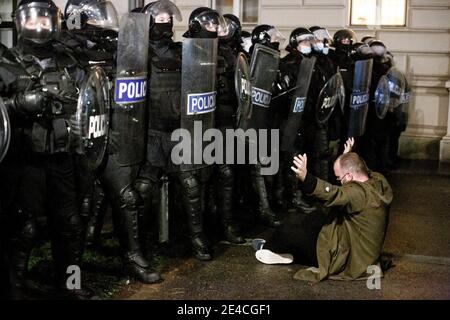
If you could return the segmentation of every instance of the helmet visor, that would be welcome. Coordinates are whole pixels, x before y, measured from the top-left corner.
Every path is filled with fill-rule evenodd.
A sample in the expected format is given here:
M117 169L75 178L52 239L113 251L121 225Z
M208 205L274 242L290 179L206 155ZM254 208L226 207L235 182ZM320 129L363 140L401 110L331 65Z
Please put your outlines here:
M61 14L59 9L48 4L35 2L21 6L16 12L15 19L16 27L19 34L20 38L32 41L36 43L45 43L57 37L61 29Z
M327 30L328 29L318 29L313 32L314 36L318 41L327 42L331 42L331 37Z
M170 17L174 17L178 21L182 21L182 17L181 13L179 9L173 2L166 0L159 0L147 8L143 13L150 14L154 18L156 23L166 23L170 22ZM159 18L162 21L158 21Z
M279 31L279 30L274 27L267 31L267 33L271 38L271 43L278 43L283 44L286 40L286 39Z
M229 26L226 22L224 18L215 11L206 11L201 14L195 18L201 25L203 29L209 32L217 32L219 37L225 37L229 34L228 26Z
M87 17L87 23L94 26L99 28L106 29L118 30L119 26L118 15L116 10L113 4L109 1L103 1L99 2L95 2L89 3L83 6L81 10Z
M227 29L227 30L226 34L222 35L220 31L219 33L219 37L224 39L228 39L232 37L233 37L233 35L237 33L238 27L234 21L229 18L225 17L224 16L224 21L226 25Z

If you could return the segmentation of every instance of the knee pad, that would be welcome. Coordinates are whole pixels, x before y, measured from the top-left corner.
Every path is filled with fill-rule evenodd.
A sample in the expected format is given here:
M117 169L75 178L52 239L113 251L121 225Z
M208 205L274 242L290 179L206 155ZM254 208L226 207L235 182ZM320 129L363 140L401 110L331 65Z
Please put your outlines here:
M201 185L200 185L198 180L193 174L189 173L183 173L179 176L182 187L182 192L189 198L199 197L201 193Z
M33 244L37 241L38 237L37 223L34 219L32 220L26 221L21 231L21 237L26 243Z
M143 202L142 199L139 194L132 186L128 186L123 190L122 191L120 195L120 205L122 208L126 208L131 210L135 210L140 206L141 206Z
M229 165L223 165L219 167L219 171L220 179L222 183L228 186L230 186L234 184L234 175L233 171Z

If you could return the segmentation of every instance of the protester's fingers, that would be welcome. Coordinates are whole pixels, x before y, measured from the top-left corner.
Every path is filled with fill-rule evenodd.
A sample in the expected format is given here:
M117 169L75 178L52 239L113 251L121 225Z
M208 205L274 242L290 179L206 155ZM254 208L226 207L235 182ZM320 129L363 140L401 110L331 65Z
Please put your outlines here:
M294 163L296 167L300 169L301 168L304 166L304 162L302 162L299 160L294 160Z
M291 167L291 170L297 175L298 175L302 172L300 170L294 167Z

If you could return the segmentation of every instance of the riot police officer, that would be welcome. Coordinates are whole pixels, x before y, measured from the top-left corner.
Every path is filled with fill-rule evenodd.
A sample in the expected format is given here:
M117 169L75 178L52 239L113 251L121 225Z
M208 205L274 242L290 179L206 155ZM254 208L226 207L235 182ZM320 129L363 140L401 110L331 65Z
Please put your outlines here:
M23 293L29 257L36 239L36 219L47 214L52 246L52 251L55 267L57 288L70 297L85 298L92 296L90 292L83 290L68 290L66 286L68 266L81 266L83 228L77 204L76 182L74 160L69 143L68 119L74 112L78 95L77 90L85 74L75 58L60 48L55 41L59 36L61 28L60 11L51 0L22 0L15 14L15 22L19 37L18 45L11 49L11 53L22 67L21 76L30 79L28 89L19 91L7 102L11 112L19 121L15 122L16 128L21 134L23 141L21 152L23 174L19 184L15 200L16 211L15 216L15 233L10 240L10 277L13 298L20 298Z
M237 54L240 50L240 42L241 24L238 18L231 14L224 15L227 25L227 29L225 33L219 36L219 44L217 70L217 108L215 114L216 128L220 129L225 138L226 129L234 129L236 125L236 115L238 104L235 88L235 71ZM235 187L235 166L228 164L221 164L214 167L214 177L218 177L217 181L212 185L217 192L210 193L218 196L219 204L220 222L222 238L232 243L243 243L246 241L240 236L235 224L233 210ZM226 147L223 152L226 153Z
M95 65L101 67L106 73L110 82L115 78L115 71L118 29L118 18L116 9L110 1L86 0L69 0L66 5L64 15L67 30L64 30L62 37L65 45L74 52L80 62L87 68ZM78 176L81 204L81 214L86 227L86 245L98 244L104 216L107 208L104 191L98 178L98 171L89 164L89 159L82 155L77 157ZM78 125L72 122L72 131Z
M252 45L249 50L252 61L255 53L255 48L257 44L264 46L272 50L272 56L277 58L274 60L275 65L269 70L270 74L265 74L265 71L253 76L256 77L253 84L254 92L258 82L266 82L264 90L272 95L277 93L276 84L276 78L279 74L279 50L281 42L284 42L285 38L274 26L263 24L254 28L251 34L251 39ZM257 205L257 209L261 223L271 227L279 226L281 223L276 214L271 208L265 179L261 174L261 165L258 161L258 165L250 165L250 179L252 187L256 191ZM253 107L251 123L250 127L257 129L272 129L279 130L282 113L277 109L277 105L270 100L268 105L261 106L253 100ZM267 142L271 145L271 141Z
M285 120L282 126L281 155L281 170L277 177L275 188L275 196L278 203L306 213L313 211L315 208L307 203L298 187L296 179L290 172L290 163L293 155L306 152L305 143L305 123L304 119L307 105L297 108L295 103L300 99L309 99L310 81L306 81L302 80L300 84L297 83L301 69L306 80L310 77L306 74L312 72L311 68L302 68L303 61L310 59L312 51L312 44L314 37L311 31L306 28L299 27L292 31L289 38L289 43L286 49L289 53L282 59L280 64L281 76L280 86L284 88L283 91L287 93L278 101L279 108L283 108L284 115L283 116Z
M180 166L175 165L171 158L172 149L177 145L171 139L172 132L180 127L182 109L181 104L181 85L182 48L181 43L173 41L173 19L181 20L181 15L177 6L169 1L155 1L145 6L142 11L153 16L154 24L150 30L149 66L150 70L149 102L148 103L149 119L146 164L141 167L136 186L144 200L144 213L149 215L152 199L157 192L158 182L163 175L169 175L175 178L179 184L183 206L186 212L191 245L194 254L197 259L207 261L212 259L210 249L204 232L202 194L207 177L207 173L203 170L181 170ZM194 37L217 38L217 13L208 8L198 8L191 13L189 20L189 29L185 36Z
M387 50L385 44L378 40L372 40L370 43L371 54L373 55L373 65L371 87L371 101L367 118L367 126L364 138L364 147L362 151L362 154L369 168L385 174L387 170L388 156L389 129L391 124L393 125L393 112L386 112L383 116L377 113L375 102L375 93L381 77L387 74L392 65L391 61L386 58Z
M308 94L307 106L305 114L305 132L310 135L308 146L309 147L313 168L315 175L327 181L331 179L330 171L332 163L332 151L330 148L330 140L338 140L336 136L332 137L330 131L329 120L333 112L333 107L322 108L322 103L319 110L318 101L320 93L327 83L336 72L336 68L329 56L329 45L331 41L331 37L326 29L317 26L312 28L311 32L313 33L314 37L312 44L313 49L312 56L316 57L316 61L311 81L312 85Z
M139 193L134 186L134 182L137 177L139 168L144 159L145 149L144 138L145 134L146 120L142 104L133 108L124 107L116 102L111 102L111 108L108 150L98 175L106 197L112 208L114 228L119 240L124 270L126 274L144 283L154 283L160 280L160 274L151 271L150 264L143 254L139 237L139 211L143 202ZM75 34L90 43L90 47L85 48L85 52L91 63L97 61L107 70L111 81L115 80L118 76L116 70L116 45L118 41L114 41L117 34L117 14L110 1L99 1L89 0L72 4L68 2L66 10L68 22L68 27L75 26ZM77 25L83 27L83 23L85 28L77 29ZM133 114L134 110L138 110L137 114Z

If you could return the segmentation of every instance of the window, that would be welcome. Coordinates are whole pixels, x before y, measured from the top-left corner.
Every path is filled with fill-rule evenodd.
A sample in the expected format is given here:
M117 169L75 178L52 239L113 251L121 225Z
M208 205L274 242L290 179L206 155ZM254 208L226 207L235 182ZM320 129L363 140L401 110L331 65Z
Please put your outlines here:
M11 47L15 42L16 37L16 33L13 20L11 14L17 6L17 0L11 1L0 1L0 42L9 47Z
M220 13L224 14L228 13L232 13L239 17L243 24L258 24L259 0L212 0L212 7L219 11Z
M406 18L407 4L406 0L351 0L351 25L354 26L380 25L385 26L406 26Z
M241 11L241 15L242 23L254 23L254 24L258 23L258 14L259 0L243 0L242 2Z

